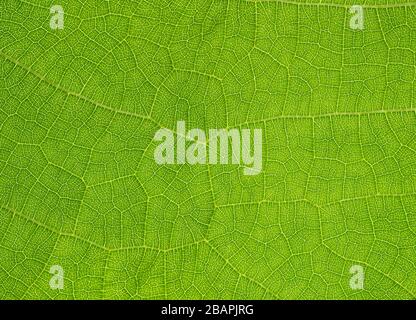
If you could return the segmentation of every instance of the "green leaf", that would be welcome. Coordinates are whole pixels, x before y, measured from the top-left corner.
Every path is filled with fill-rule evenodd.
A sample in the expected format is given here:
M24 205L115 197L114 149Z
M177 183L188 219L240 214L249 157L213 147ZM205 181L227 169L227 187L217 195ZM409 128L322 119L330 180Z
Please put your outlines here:
M5 299L412 299L416 298L416 5L410 0L283 0L159 0L149 1L117 0L1 0L0 11L0 298ZM161 127L173 130L181 119L189 127L207 131L212 128L263 129L263 166L260 175L244 175L241 165L187 164L159 165L154 160L155 134ZM351 29L351 5L363 5L364 29ZM51 29L52 5L62 6L64 24ZM356 270L364 270L363 289L351 285ZM59 272L63 270L63 288L51 284Z

